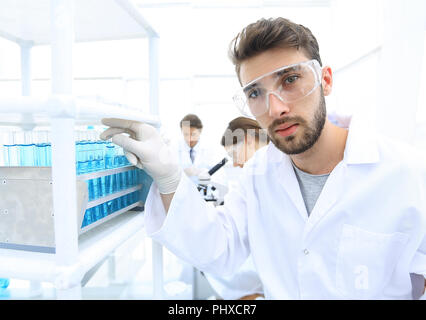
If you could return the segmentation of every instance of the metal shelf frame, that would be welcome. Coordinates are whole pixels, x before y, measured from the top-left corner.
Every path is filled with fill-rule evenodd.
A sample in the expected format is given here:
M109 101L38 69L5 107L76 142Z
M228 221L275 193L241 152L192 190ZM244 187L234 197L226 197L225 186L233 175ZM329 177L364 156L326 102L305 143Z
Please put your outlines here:
M38 125L49 124L51 129L52 155L52 184L56 254L40 254L0 249L0 276L31 280L31 288L39 289L41 280L52 282L55 286L57 299L82 299L81 280L90 269L109 255L120 245L143 227L143 214L130 211L106 222L110 229L102 232L97 229L105 229L101 225L79 236L76 217L76 181L74 128L79 121L97 123L103 117L117 117L145 121L159 127L158 116L159 72L158 60L159 36L128 0L113 0L108 2L121 8L120 17L124 14L141 28L139 37L147 37L149 42L149 92L150 98L149 115L128 109L120 105L110 105L77 100L73 95L72 88L73 45L76 40L75 25L76 17L75 5L78 0L42 0L50 10L50 21L49 34L52 62L52 81L51 96L46 99L31 98L31 49L33 45L42 44L30 39L23 39L7 30L0 30L0 36L17 43L21 49L21 70L22 96L15 99L0 99L0 114L7 115L18 114L17 120L7 118L1 121L0 125L19 125L25 130L31 130ZM153 299L163 298L162 247L157 243L153 242ZM31 12L34 1L28 1L28 9L23 0L19 0L18 15L30 17L36 13ZM103 0L84 0L94 8L102 11ZM0 11L5 12L2 4L12 5L10 0L0 4ZM97 41L93 38L76 39L82 41ZM135 37L134 33L128 36L122 35L118 38ZM103 35L102 40L116 38Z

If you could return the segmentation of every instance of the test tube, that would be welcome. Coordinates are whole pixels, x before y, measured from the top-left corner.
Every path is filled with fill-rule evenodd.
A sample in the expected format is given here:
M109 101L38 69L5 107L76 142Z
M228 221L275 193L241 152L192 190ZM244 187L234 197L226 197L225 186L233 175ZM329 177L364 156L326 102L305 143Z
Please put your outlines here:
M102 204L102 213L103 217L105 217L109 214L108 211L108 206L107 202L106 202Z
M115 146L110 143L107 143L105 147L105 168L108 169L114 168L114 160L116 152L115 147Z
M104 145L104 141L97 140L96 143L95 162L96 160L96 171L100 171L101 169L102 171L105 166L104 162L104 151L103 153ZM97 177L98 197L102 197L106 195L105 186L105 177L99 177L98 179Z
M108 142L105 146L105 168L107 169L111 169L114 167L115 147L115 146L109 143ZM105 193L106 195L111 194L117 190L113 189L115 188L116 182L115 175L107 175L109 176L105 176Z
M9 286L10 282L11 281L7 278L0 278L0 289L5 289Z
M86 154L85 145L84 147L85 142L83 141L78 141L76 144L76 148L77 168L77 174L83 174L87 172L87 167Z
M122 202L123 208L124 208L130 205L129 198L128 196L130 195L128 194L124 195L122 198Z
M16 139L19 152L19 161L20 159L19 165L22 166L34 166L35 164L35 145L33 142L32 132L30 131L24 131L20 132L17 132Z
M124 167L125 165L125 161L123 160L127 157L124 156L124 150L120 147L119 147L117 160L118 166L119 167ZM127 188L125 179L126 173L122 172L118 174L119 184L120 191L121 190L123 190ZM122 199L120 203L122 206Z
M112 212L113 214L113 202L112 200L107 202L106 201L107 209L107 215L111 214Z
M50 142L48 142L45 147L46 161L46 166L50 167L51 165L52 167L52 146Z
M119 210L118 207L118 199L116 198L112 200L112 212L110 213L113 213Z
M95 221L97 221L103 218L102 207L102 205L97 205L94 209Z
M93 208L89 208L91 209L87 209L85 213L83 221L82 226L86 226L89 225L93 222L94 222L93 216L92 214Z
M97 145L96 141L93 140L94 134L93 136L92 132L88 132L88 136L90 140L86 143L87 155L87 162L88 172L93 172L97 171ZM89 180L89 195L91 191L92 193L93 200L99 198L100 179L96 178L94 179ZM95 208L95 214L97 218L99 215L99 208Z
M35 141L35 166L48 166L48 154L47 150L49 142L49 132L47 131L38 131L34 133L36 137L34 143Z
M13 163L13 157L12 153L14 152L14 136L13 132L8 132L10 133L5 134L5 138L3 147L3 151L4 165L7 166L12 166L16 165Z
M103 170L105 166L104 155L104 148L105 142L100 140L96 141L95 142L95 158L96 164L95 162L96 171L98 171Z

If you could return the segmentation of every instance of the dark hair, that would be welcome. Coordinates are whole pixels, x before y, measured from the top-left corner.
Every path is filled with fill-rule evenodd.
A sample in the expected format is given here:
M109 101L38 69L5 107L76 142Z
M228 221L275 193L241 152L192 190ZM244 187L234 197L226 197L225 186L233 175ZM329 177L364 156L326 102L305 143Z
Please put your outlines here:
M261 127L257 121L249 118L243 117L239 117L232 120L228 125L221 139L221 146L226 147L236 144L241 141L249 134L253 135L258 140L263 139L263 141L269 142L269 138L265 130Z
M240 67L242 62L267 50L277 48L296 48L303 51L312 59L316 59L322 66L319 50L318 42L310 30L302 25L296 24L285 18L279 17L280 18L261 19L254 23L250 24L246 27L231 41L228 54L235 67L236 72L239 79Z
M193 128L202 129L203 127L202 123L200 119L197 115L193 114L187 114L180 122L180 128L182 128L182 125L188 125L189 122L189 126Z

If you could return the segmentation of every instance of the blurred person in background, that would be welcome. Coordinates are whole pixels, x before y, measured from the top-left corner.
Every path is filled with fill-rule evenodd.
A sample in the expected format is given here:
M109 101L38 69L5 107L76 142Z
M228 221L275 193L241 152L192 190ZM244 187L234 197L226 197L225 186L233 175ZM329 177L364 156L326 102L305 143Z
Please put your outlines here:
M180 165L187 176L196 184L198 184L198 177L201 173L206 172L219 162L221 159L221 155L216 153L214 149L202 141L203 124L200 118L194 114L187 114L180 122L180 127L182 135L182 139L179 139L175 148L178 155L178 160Z
M232 175L227 174L230 180L238 180L238 176L241 172L244 165L254 154L257 150L265 146L270 142L266 131L262 129L256 120L245 117L239 117L230 121L221 139L221 144L233 162L233 166L236 174ZM216 293L224 300L237 300L235 299L248 300L259 299L263 298L263 290L261 281L257 273L250 255L237 272L227 277L218 277L208 273L203 273ZM235 181L228 181L229 189L238 184Z

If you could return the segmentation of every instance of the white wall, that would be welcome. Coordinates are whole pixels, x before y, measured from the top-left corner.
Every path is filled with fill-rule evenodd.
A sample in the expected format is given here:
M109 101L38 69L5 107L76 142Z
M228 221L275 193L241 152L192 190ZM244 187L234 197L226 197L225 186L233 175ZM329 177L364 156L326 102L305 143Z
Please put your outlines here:
M399 91L400 97L406 92L411 99L403 102L412 109L406 125L415 128L415 121L418 125L417 135L422 134L422 123L426 123L425 89L426 77L421 65L424 42L424 31L416 30L416 36L423 32L422 40L417 41L414 48L407 38L399 53L391 49L380 52L373 50L381 46L390 47L388 39L396 28L405 28L400 33L401 37L415 25L407 23L401 24L399 15L388 15L387 7L403 0L330 0L331 7L260 7L244 8L226 7L224 2L220 8L184 5L141 8L141 12L160 34L160 114L163 124L162 132L172 138L179 135L179 121L186 113L197 113L205 124L204 139L212 144L218 144L226 124L239 114L232 103L232 96L238 84L233 67L227 56L228 43L244 26L262 17L283 16L309 27L316 36L320 45L320 51L324 64L330 65L335 73L333 94L327 98L328 110L346 114L357 114L366 119L373 119L378 109L384 124L401 118L395 113L393 117L389 114L388 101L395 101L391 95L384 95L379 86L388 81L387 89L398 84L394 66L408 65L403 62L410 62L410 80L406 81L404 90ZM77 79L86 78L86 80L74 80L74 93L78 95L99 95L111 100L117 100L148 111L148 71L147 40L123 40L116 42L102 42L75 44L74 74ZM21 87L17 81L1 81L5 79L20 79L20 54L18 45L0 39L0 96L20 95ZM50 93L50 47L36 47L32 49L33 59L33 74L32 95L45 95ZM405 1L404 21L411 21L411 15L421 11L415 6L425 2L421 0ZM392 51L402 57L396 60L390 55ZM415 55L417 68L412 60ZM395 88L389 92L398 93ZM417 94L408 94L417 90ZM108 78L102 80L96 77Z

